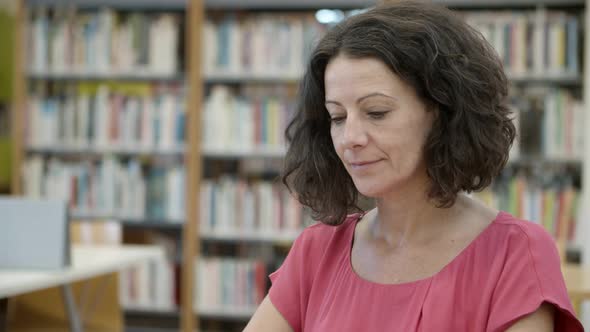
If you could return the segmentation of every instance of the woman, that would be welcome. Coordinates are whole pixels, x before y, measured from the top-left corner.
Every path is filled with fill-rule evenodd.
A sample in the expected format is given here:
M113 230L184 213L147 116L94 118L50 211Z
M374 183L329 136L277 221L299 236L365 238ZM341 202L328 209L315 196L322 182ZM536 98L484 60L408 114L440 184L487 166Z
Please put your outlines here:
M298 237L281 268L271 275L272 287L248 325L245 331L537 331L583 331L574 315L560 270L559 257L552 238L540 226L494 210L468 197L463 193L485 189L506 163L515 132L506 102L507 82L501 63L488 43L477 33L447 9L426 3L403 2L378 7L343 21L327 33L313 53L301 86L300 111L287 130L290 143L283 180L297 195L300 201L311 208L322 223L309 227ZM355 213L359 194L375 199L376 208L367 212Z

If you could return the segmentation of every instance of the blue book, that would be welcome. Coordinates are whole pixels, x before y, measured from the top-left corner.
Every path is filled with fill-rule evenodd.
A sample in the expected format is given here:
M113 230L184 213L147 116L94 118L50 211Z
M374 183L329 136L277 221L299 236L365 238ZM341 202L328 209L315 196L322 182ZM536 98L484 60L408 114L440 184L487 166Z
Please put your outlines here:
M566 29L567 36L566 59L566 65L567 71L577 74L579 73L578 58L578 22L577 17L571 16L567 18Z

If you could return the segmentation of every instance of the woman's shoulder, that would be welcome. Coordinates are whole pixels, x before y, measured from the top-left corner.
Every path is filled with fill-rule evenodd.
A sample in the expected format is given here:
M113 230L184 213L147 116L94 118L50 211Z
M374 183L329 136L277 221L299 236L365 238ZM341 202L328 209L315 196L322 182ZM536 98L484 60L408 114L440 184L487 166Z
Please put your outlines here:
M538 223L523 219L518 218L507 212L500 211L491 226L495 237L501 237L510 242L516 241L531 244L541 245L545 244L550 246L554 246L555 242L554 238L550 235L544 227Z
M485 247L491 249L490 254L494 255L494 260L500 259L505 260L527 261L535 266L559 266L559 254L557 250L556 242L552 235L551 236L543 226L537 223L516 217L507 212L500 211L495 219L490 226L484 241L487 242Z
M331 225L318 221L311 225L306 227L300 235L307 238L316 239L324 239L329 238L334 236L341 235L352 227L354 228L354 224L362 217L362 213L348 214L341 223L337 225Z
M329 225L318 221L314 224L306 227L299 236L296 241L299 245L307 247L313 247L313 249L327 248L329 246L346 245L346 240L350 234L349 232L354 231L354 225L363 214L357 213L355 214L351 214L346 217L340 225Z

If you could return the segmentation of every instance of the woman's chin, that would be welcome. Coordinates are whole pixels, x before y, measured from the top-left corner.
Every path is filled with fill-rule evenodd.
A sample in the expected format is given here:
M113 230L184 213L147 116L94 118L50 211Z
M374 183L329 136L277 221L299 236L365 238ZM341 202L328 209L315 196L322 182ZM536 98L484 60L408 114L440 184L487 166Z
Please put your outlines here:
M357 186L357 189L359 193L366 197L371 198L378 198L384 196L386 192L385 188L375 186L369 187L362 187Z

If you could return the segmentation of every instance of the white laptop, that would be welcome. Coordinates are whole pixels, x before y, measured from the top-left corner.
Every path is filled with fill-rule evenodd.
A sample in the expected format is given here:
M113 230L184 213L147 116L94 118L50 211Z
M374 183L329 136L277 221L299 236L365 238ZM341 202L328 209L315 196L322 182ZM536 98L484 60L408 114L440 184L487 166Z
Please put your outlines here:
M65 201L32 199L14 196L0 196L0 269L61 269L70 265L70 239L67 206Z

